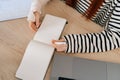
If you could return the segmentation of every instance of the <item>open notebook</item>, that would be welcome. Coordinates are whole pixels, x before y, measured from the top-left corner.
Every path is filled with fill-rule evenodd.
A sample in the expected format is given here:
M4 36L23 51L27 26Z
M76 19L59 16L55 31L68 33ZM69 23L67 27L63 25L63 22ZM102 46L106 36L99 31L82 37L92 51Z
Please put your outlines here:
M46 14L46 16L45 16L41 25L39 29L35 35L33 39L34 40L31 40L27 47L24 55L20 65L16 73L16 77L17 77L24 80L44 80L45 75L50 62L54 52L54 48L51 45L51 40L54 39L59 39L60 36L62 31L63 30L66 23L66 19L58 17L52 15Z

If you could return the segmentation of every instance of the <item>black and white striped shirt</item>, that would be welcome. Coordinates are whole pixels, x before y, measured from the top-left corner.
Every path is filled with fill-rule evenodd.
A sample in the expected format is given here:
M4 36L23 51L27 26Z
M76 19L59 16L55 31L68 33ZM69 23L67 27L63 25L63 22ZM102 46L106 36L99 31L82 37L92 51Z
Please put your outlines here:
M104 30L102 32L98 33L94 33L78 34L73 34L65 35L64 38L66 42L68 47L67 48L66 53L85 53L98 52L102 52L110 50L117 48L119 48L120 46L120 0L105 0L105 1L100 8L97 13L93 18L92 21L102 26L103 28L104 26ZM75 9L79 12L83 14L89 6L90 0L77 0L76 6Z

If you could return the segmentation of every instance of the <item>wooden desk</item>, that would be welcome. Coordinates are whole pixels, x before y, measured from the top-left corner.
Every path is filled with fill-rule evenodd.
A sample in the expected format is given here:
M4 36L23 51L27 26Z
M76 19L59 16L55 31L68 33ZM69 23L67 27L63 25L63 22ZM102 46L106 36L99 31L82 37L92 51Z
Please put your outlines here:
M29 42L33 37L35 33L31 31L28 27L28 22L27 24L26 18L23 18L19 19L7 21L0 22L0 80L17 80L15 77L16 70L17 70L22 58L27 45L28 45ZM102 28L94 23L89 21L85 21L85 20L78 12L71 8L65 5L64 3L57 0L52 0L52 2L48 3L44 9L44 14L47 13L62 17L67 19L68 21L68 23L65 28L62 35L68 34L71 33L82 33L80 34L91 32L98 32L102 30ZM89 59L94 60L104 61L109 62L120 63L120 49L116 49L114 50L102 53L98 53L82 54L73 54L57 53L59 54L67 56L73 56L81 58ZM49 80L50 72L51 67L50 69L49 67L48 73L45 80Z

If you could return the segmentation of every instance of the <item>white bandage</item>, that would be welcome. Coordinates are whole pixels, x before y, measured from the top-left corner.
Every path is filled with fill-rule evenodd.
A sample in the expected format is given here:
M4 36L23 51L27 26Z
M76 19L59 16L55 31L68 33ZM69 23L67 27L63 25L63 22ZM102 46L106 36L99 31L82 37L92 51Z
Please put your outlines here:
M66 44L66 42L56 42L54 43L59 45L62 44Z

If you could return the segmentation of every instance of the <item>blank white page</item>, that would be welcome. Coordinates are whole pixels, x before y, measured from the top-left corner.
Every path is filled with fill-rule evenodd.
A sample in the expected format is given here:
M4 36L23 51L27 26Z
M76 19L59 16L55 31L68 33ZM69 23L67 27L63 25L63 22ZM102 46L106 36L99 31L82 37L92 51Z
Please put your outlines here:
M54 16L47 14L44 19L39 29L35 35L34 39L31 41L26 49L26 50L21 63L16 73L16 77L17 77L24 80L43 80L45 75L51 59L54 52L54 48L51 46L50 46L52 38L53 39L58 39L60 36L66 23L66 19Z
M21 63L16 73L16 77L17 77L24 80L43 80L45 75L50 62L53 55L54 48L52 46L42 43L38 42L33 40L33 41L30 42L26 50Z
M44 18L42 23L40 27L34 37L34 41L35 40L49 44L51 44L51 40L53 39L57 39L55 40L59 39L60 36L62 31L63 31L64 27L66 23L66 19L59 17L47 14L46 14L45 18Z

